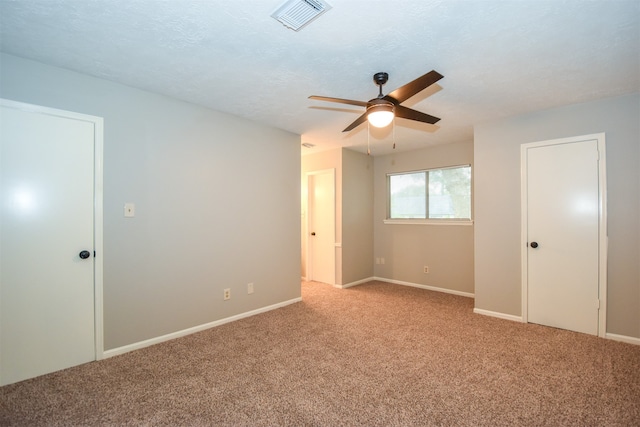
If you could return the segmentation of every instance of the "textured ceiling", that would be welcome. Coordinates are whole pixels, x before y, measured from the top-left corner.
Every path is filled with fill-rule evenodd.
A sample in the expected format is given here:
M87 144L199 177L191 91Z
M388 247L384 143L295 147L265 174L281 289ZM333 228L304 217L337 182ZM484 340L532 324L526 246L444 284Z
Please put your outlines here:
M365 151L369 138L372 156L391 152L393 139L401 151L437 144L471 140L476 123L536 110L640 91L640 1L634 0L395 0L327 0L333 8L296 33L269 16L284 0L0 0L0 51L62 67L166 95L261 122L302 135L302 141L316 144L317 148L303 150L303 154L340 146ZM311 94L367 101L378 94L371 75L381 70L391 76L383 90L385 94L433 69L446 76L431 90L425 90L403 104L443 119L435 127L397 118L394 129L367 131L366 123L348 134L340 132L363 112L361 108L306 99Z

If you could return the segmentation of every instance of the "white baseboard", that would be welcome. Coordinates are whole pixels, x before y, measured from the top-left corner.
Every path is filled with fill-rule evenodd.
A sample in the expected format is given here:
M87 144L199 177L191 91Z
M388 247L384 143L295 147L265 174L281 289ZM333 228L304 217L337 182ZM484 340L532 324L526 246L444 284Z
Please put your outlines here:
M524 322L521 316L510 315L508 314L496 312L475 308L473 309L474 313L498 318L508 320L519 322ZM606 333L604 338L627 343L635 345L640 345L640 338L631 337L627 336L609 333Z
M605 333L605 338L613 340L627 343L636 345L640 345L640 338L631 337L627 336L609 333Z
M474 298L476 296L472 293L464 292L450 289L446 288L432 286L413 283L379 277L374 277L369 280L377 280L400 285L414 287L434 291L452 294L456 295L470 298Z
M349 284L337 285L332 285L337 288L343 289L355 286L375 280L373 276L368 278L364 279L353 282L347 283Z
M300 297L254 310L211 322L161 336L120 347L104 351L103 358L107 358L119 355L160 343L188 335L218 326L245 318L283 307L294 303L301 302L302 298Z
M520 316L513 315L497 312L476 308L474 308L473 312L477 314L479 314L502 319L507 320L523 323L523 318Z

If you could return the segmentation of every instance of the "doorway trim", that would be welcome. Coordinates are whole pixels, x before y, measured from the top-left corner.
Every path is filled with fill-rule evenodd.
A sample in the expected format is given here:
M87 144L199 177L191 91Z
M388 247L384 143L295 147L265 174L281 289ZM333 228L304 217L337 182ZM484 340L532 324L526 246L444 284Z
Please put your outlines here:
M103 260L103 226L104 222L103 211L103 157L104 135L104 119L100 117L37 105L0 98L0 106L7 107L27 112L60 117L87 122L93 124L94 132L94 201L93 205L94 221L94 249L95 253L94 262L94 338L95 360L100 360L104 358L103 300L103 273L104 269Z
M311 196L309 190L311 177L324 174L330 174L333 178L333 196L334 202L333 223L334 227L333 232L333 246L332 263L333 267L332 276L333 279L331 285L336 285L336 250L337 244L335 243L336 239L335 235L336 231L336 187L336 172L335 168L331 168L312 171L306 173L306 212L307 212L305 224L306 257L305 263L306 267L305 276L311 281L313 277L313 267L311 261L312 257L311 250L311 246L309 236L310 223L312 219L311 207Z
M606 333L607 287L607 253L608 243L607 238L606 167L605 133L592 134L521 144L521 275L522 322L528 323L528 264L527 249L528 245L527 226L528 222L527 163L527 150L530 148L580 142L590 140L596 140L598 152L598 197L599 215L598 222L599 226L598 235L599 248L598 283L598 297L599 301L598 322L598 336L604 338Z

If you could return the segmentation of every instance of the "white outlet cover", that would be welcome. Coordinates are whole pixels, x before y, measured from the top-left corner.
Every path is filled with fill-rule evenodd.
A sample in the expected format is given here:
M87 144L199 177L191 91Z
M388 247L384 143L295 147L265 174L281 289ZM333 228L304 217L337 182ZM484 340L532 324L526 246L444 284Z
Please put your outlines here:
M135 204L133 203L125 203L124 206L124 217L135 217Z

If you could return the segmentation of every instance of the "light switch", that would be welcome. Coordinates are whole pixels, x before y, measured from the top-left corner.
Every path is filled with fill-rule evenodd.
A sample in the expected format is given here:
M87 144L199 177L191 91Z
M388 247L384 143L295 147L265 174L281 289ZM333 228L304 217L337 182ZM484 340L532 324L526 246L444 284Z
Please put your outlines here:
M135 204L133 203L125 203L124 208L124 217L135 217Z

